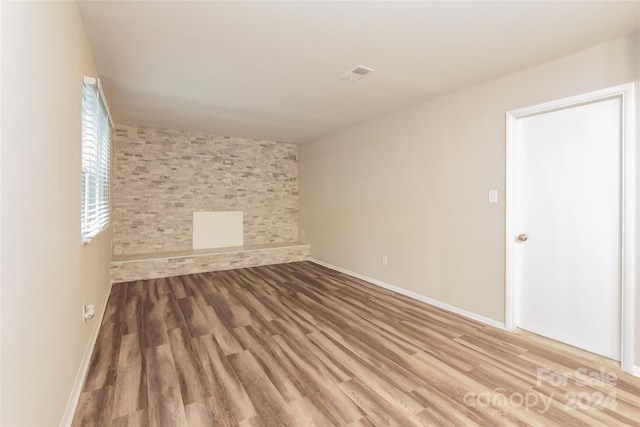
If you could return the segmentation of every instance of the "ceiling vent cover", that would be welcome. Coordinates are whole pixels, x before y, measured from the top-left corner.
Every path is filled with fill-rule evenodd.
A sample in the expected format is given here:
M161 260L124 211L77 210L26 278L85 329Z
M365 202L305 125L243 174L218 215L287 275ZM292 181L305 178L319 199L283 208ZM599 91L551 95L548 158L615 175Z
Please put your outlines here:
M347 72L341 75L341 79L342 78L350 82L353 82L360 79L369 73L375 71L374 69L365 66L359 65L358 66Z

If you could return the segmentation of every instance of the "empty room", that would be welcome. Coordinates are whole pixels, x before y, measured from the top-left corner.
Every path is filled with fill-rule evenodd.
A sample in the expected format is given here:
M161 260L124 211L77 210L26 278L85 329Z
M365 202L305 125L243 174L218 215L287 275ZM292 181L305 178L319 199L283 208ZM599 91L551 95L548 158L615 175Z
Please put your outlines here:
M640 156L638 120L640 107L640 1L4 1L0 2L0 426L268 426L640 426Z

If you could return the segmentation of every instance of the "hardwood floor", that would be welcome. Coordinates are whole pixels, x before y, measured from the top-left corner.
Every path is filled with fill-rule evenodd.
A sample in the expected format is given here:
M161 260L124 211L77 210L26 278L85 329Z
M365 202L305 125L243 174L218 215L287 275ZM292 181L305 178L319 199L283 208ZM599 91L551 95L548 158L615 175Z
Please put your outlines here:
M73 425L94 426L415 426L532 425L593 426L640 425L640 380L619 370L614 362L525 332L509 333L439 309L309 262L303 262L125 283L114 284Z

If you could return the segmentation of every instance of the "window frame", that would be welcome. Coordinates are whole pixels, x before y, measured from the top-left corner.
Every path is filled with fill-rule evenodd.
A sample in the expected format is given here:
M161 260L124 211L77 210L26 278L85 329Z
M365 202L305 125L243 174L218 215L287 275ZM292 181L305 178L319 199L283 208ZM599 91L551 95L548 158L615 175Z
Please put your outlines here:
M111 186L111 141L113 122L99 78L84 76L82 88L81 129L81 213L80 223L81 239L83 244L87 244L105 230L111 222L110 192Z

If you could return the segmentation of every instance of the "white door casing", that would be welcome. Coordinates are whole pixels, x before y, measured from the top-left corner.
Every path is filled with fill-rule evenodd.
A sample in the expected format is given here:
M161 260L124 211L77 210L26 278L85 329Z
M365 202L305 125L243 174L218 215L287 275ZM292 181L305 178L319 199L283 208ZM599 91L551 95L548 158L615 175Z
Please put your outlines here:
M635 277L636 175L634 95L634 84L627 84L526 108L507 113L506 264L506 328L514 329L524 323L535 332L621 360L622 368L630 373L634 367ZM573 120L579 116L591 121L596 119L611 131L620 122L619 151L601 143L603 137L597 135L599 126L584 126L575 130L583 135L563 134L560 123ZM573 301L576 307L592 307L594 315L572 316L574 320L584 324L585 331L556 327L563 316L563 302ZM592 349L589 334L617 327L617 336ZM536 163L541 166L548 162L548 172L534 180L522 180L527 168ZM588 166L580 165L580 157L589 155L599 160L599 176L590 176ZM525 296L528 303L559 317L551 322L518 303ZM553 223L545 223L545 209L560 211L565 218L554 218ZM555 284L543 279L545 270L560 281ZM612 291L592 288L608 281ZM524 243L515 238L522 233L527 233L530 239ZM565 223L575 232L557 232ZM595 241L601 242L596 249L588 246ZM587 177L584 181L575 182L575 176ZM597 224L588 223L588 218L597 219ZM527 262L523 265L520 261L525 254ZM564 289L553 289L562 282ZM525 223L531 230L521 230ZM612 173L611 167L622 169ZM571 274L573 279L567 281L567 274ZM586 209L589 215L579 215ZM530 285L522 287L523 280ZM544 154L546 148L552 155ZM559 141L567 147L559 147ZM550 133L549 128L557 129Z

